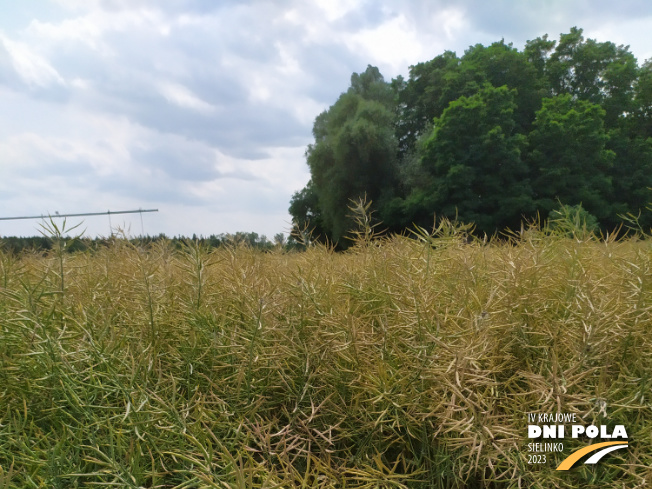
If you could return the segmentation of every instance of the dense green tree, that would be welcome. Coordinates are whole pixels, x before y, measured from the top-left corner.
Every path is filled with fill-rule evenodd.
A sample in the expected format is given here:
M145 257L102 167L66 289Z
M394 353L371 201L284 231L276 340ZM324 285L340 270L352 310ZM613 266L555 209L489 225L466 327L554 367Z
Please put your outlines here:
M427 62L419 63L410 67L409 78L401 87L398 98L400 112L396 132L400 148L401 154L405 155L412 151L418 138L431 127L433 118L440 116L448 104L460 96L459 59L454 52L448 51Z
M637 71L636 59L626 46L617 46L610 42L598 42L592 39L585 40L580 29L573 27L570 33L562 35L546 65L546 72L551 85L553 95L566 94L601 105L605 112L605 121L608 127L614 127L619 117L632 109L632 102Z
M634 96L631 102L631 110L621 115L618 126L608 131L607 148L614 153L614 163L610 173L613 184L614 196L612 200L613 210L610 220L604 223L612 227L617 226L622 220L621 216L627 214L640 215L639 223L648 229L652 226L652 213L649 209L652 202L652 64L648 60L637 72L637 79L634 85Z
M291 212L295 221L305 220L308 214L300 209L309 209L312 216L319 216L319 223L326 237L336 242L341 241L351 226L348 208L350 201L365 196L375 202L382 202L384 195L392 192L395 187L395 164L397 145L394 133L395 112L395 96L391 85L385 82L377 68L370 66L362 74L353 74L349 90L341 95L335 104L317 117L313 130L315 142L308 147L306 154L312 177L311 186L293 197ZM318 209L314 209L316 200Z
M424 218L431 220L435 213L451 218L456 216L463 221L474 222L479 231L489 233L505 227L520 225L521 214L532 212L531 190L527 178L527 168L520 157L525 143L525 137L515 132L516 124L514 117L516 92L505 87L495 88L488 84L477 93L469 97L464 96L451 103L439 119L435 119L432 134L424 143L421 164L423 168L431 177L426 187L417 188L405 199L404 206L406 217L417 222L423 222Z
M465 90L459 95L469 95L477 92L479 88L488 83L495 87L505 86L511 89L515 89L514 96L515 105L514 109L514 116L517 132L524 132L529 130L536 111L540 108L542 99L546 94L544 81L535 66L530 62L524 52L520 52L510 44L506 44L503 40L486 47L480 44L475 45L467 50L461 60L460 67L460 76L464 81Z
M540 80L545 80L547 85L547 72L546 67L551 53L556 45L556 41L549 40L547 34L532 40L527 41L524 50L524 54L529 62L536 69Z
M306 186L302 190L295 193L292 197L289 210L290 215L293 216L295 231L302 232L310 232L315 239L326 237L326 232L323 225L319 203L319 199L313 183L311 179Z
M608 219L604 219L602 224L610 228L615 228L622 220L621 216L627 214L640 215L639 223L648 229L652 226L652 214L649 210L652 203L652 138L645 138L621 128L609 132L609 138L606 147L614 153L613 165L609 173L613 186L613 195L611 199L612 212Z
M607 138L604 125L605 111L598 105L585 100L576 100L568 93L543 100L543 107L537 112L533 130L528 135L530 149L529 162L532 174L535 201L538 209L545 215L558 206L558 202L569 205L582 204L585 209L602 221L613 215L609 204L613 196L613 187L609 175L615 154L606 148Z
M645 62L643 66L639 69L637 82L635 88L635 92L633 118L634 124L633 130L637 132L640 137L647 138L652 138L652 59Z
M399 93L400 117L397 126L397 135L402 156L414 151L419 137L430 130L434 118L440 117L449 104L462 96L472 96L488 83L495 87L506 86L511 89L518 89L515 95L516 103L514 115L518 131L527 131L533 119L535 111L539 109L542 97L546 95L546 86L543 76L525 54L503 40L487 46L478 44L467 49L463 57L459 59L455 53L448 51L427 62L410 67L410 76Z

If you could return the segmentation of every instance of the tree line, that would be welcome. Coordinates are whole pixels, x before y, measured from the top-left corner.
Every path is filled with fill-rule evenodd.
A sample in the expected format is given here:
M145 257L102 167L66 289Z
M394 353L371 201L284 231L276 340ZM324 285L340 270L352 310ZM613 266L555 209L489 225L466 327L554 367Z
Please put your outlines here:
M491 234L507 229L519 229L523 220L545 218L561 206L581 206L605 229L615 229L625 215L639 216L640 226L652 226L651 213L641 213L652 200L652 59L640 65L627 46L584 38L582 29L574 27L556 41L544 36L527 42L522 51L503 41L469 47L461 57L448 50L434 59L411 66L407 80L400 76L387 82L377 68L370 65L363 73L353 73L350 86L330 108L316 117L313 128L314 142L305 150L311 178L306 187L293 195L289 209L297 229L312 229L315 236L341 243L353 225L348 207L351 201L365 197L373 202L374 215L392 232L399 232L415 224L425 227L432 225L434 215L474 223L477 232Z
M171 248L180 249L191 243L195 243L205 248L210 249L228 246L245 246L255 249L266 251L270 251L276 248L287 250L301 249L300 244L281 233L276 234L271 242L265 235L252 232L237 232L232 234L228 233L214 234L206 237L194 235L190 237L180 236L169 237L162 233L157 235L133 237L121 236L89 238L81 236L74 237L66 236L61 237L65 243L65 251L70 253L91 251L111 245L114 241L123 239L138 247L148 247L155 243L167 243ZM42 235L29 237L0 237L0 252L17 254L27 251L38 253L48 252L57 246L57 236Z

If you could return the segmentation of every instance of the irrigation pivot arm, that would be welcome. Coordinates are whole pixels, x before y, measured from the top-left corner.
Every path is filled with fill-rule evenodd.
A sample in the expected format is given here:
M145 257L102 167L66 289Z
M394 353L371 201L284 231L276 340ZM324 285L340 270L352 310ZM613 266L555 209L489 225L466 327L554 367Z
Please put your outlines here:
M57 218L76 217L95 216L104 215L125 214L153 212L158 212L158 209L140 209L136 210L118 211L113 211L90 213L55 214L54 215L48 214L49 215L31 216L7 217L0 217L0 220L19 220L34 219Z

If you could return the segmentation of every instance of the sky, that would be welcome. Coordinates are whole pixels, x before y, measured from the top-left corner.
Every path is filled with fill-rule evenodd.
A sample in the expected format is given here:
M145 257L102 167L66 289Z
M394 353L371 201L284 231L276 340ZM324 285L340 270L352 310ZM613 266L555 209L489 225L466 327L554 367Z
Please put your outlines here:
M377 66L386 79L409 75L409 66L431 59L449 49L461 56L469 46L505 40L521 50L526 41L547 34L554 40L574 26L583 28L585 37L629 46L640 64L652 57L652 3L648 0L394 0L359 1L355 0L28 0L0 0L0 217L149 209L159 209L156 213L79 218L68 218L67 226L79 223L88 236L105 236L120 229L128 234L207 235L245 231L272 237L291 228L288 206L293 193L304 187L310 177L304 156L315 117L334 103L349 86L351 73L364 71L369 64ZM39 221L4 221L0 221L0 236L38 235Z

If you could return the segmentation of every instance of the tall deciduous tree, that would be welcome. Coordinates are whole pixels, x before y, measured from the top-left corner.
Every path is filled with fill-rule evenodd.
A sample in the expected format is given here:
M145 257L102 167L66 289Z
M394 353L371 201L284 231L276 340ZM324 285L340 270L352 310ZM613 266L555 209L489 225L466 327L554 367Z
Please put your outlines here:
M399 97L399 117L396 131L401 153L404 156L413 150L417 141L432 124L433 119L440 116L449 103L457 99L461 94L459 75L459 67L460 61L454 52L448 51L429 61L420 63L410 67L409 79L400 88Z
M546 79L547 65L551 53L556 45L556 41L550 40L549 41L547 33L543 36L535 39L527 41L524 51L524 54L528 60L537 71L540 79Z
M313 132L316 141L308 147L306 154L312 178L310 187L295 195L291 209L295 220L305 219L308 213L299 213L299 209L310 208L313 215L319 214L320 224L327 238L339 242L351 226L348 208L350 200L365 196L375 202L381 201L385 193L391 193L395 186L395 160L397 152L397 142L394 134L395 110L395 95L390 84L386 83L377 68L369 66L365 72L352 75L351 86L329 110L319 115L315 121ZM319 208L313 212L315 199Z
M515 89L514 96L515 105L513 112L517 132L524 132L529 130L536 111L540 108L542 99L546 94L544 81L536 67L528 61L526 54L517 50L510 44L506 44L503 40L486 47L480 44L475 45L467 50L461 60L460 67L460 76L464 81L465 91L459 95L468 95L476 92L487 83L495 87L505 86L511 89Z
M609 131L609 139L606 147L614 153L614 162L610 174L613 186L612 213L608 219L604 219L602 223L610 228L616 227L623 220L620 216L628 214L640 215L639 223L649 230L652 225L652 213L648 210L652 202L652 138L645 138L625 128L620 128Z
M432 177L429 187L416 189L404 202L406 216L418 221L429 214L431 220L433 213L475 222L478 230L489 233L505 227L519 225L522 214L532 212L531 190L527 178L527 169L520 156L525 143L525 137L515 132L516 123L514 117L516 92L505 87L496 88L488 84L478 92L470 97L461 97L449 105L440 118L435 120L433 132L423 145L422 168Z
M634 114L636 129L638 135L644 138L652 138L652 58L643 64L638 73L638 79L635 87Z
M562 35L547 63L546 71L554 95L566 94L601 105L605 112L605 121L608 127L614 127L622 114L631 111L634 86L637 74L637 63L635 58L626 46L617 46L610 42L598 42L592 39L585 40L580 29L573 27L570 33Z
M606 148L607 138L604 125L605 111L598 105L585 100L576 100L568 93L543 100L543 106L537 113L533 131L529 135L529 162L532 173L535 202L539 210L546 215L561 202L568 205L582 204L584 208L601 220L608 219L611 215L610 202L613 196L613 188L610 173L614 157L614 153Z

